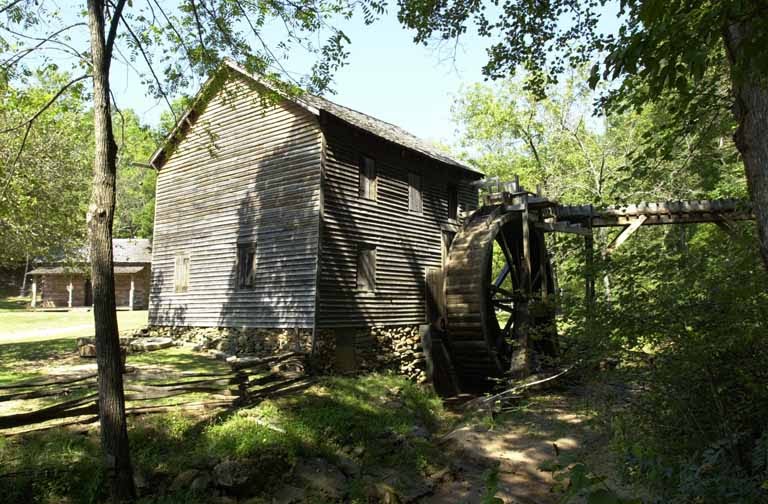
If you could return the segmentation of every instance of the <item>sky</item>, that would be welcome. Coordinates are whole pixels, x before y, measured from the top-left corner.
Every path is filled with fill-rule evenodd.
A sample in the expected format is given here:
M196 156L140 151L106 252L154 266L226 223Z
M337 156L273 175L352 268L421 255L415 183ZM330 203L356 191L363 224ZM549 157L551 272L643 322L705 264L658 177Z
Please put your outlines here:
M340 104L397 125L424 139L447 145L455 144L457 139L456 125L451 121L451 106L462 88L484 80L481 69L487 60L486 48L492 41L478 36L471 30L459 40L455 48L452 40L447 47L417 45L413 41L414 33L404 28L396 19L397 4L390 4L388 12L372 25L365 26L360 16L337 24L351 40L347 65L337 72L332 87L337 93L326 97ZM119 56L113 60L111 79L112 90L120 109L133 109L145 124L156 126L168 105L149 96L135 68L143 69L141 59L129 66L122 62ZM282 64L292 73L307 74L314 60L304 52L296 51ZM611 1L604 10L599 29L614 33L619 25L616 18L617 3ZM60 7L64 22L82 22L81 10L65 3ZM73 35L72 43L84 51L88 48L87 30L83 29ZM51 33L62 26L58 22L49 24L42 18L40 29L42 33ZM282 33L275 30L273 34L265 33L277 41ZM562 23L567 26L571 20L563 18ZM199 84L188 91L194 93ZM60 0L51 0L57 7Z
M484 80L480 69L486 60L485 41L477 37L466 37L454 51L447 48L426 47L413 43L413 35L399 24L394 13L389 13L375 24L365 27L360 19L345 24L343 28L351 40L350 53L347 65L337 72L332 87L337 93L326 97L340 104L397 125L425 139L447 143L452 140L455 127L452 123L450 110L453 98L464 85ZM154 125L158 123L160 115L168 106L144 95L144 87L138 84L133 71L116 62L112 74L113 91L120 106L134 109L143 122ZM306 56L297 52L295 61L290 59L283 64L291 71L306 72L311 62Z

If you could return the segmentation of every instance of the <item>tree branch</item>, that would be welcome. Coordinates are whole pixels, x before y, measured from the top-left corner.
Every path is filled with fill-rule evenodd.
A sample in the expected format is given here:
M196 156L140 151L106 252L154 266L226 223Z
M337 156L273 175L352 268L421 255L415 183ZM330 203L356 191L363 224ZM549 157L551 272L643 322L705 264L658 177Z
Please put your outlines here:
M21 3L22 0L15 0L10 3L0 8L0 14L1 14L12 8L16 5L20 3Z
M141 42L132 29L124 17L121 15L119 19L121 19L124 25L134 41L144 60L147 65L154 80L158 87L158 91L166 103L174 119L174 123L179 121L166 93L165 92L150 60Z
M120 20L122 17L122 12L126 2L126 0L118 0L116 5L113 4L114 12L110 21L110 25L105 47L105 51L108 58L111 58L113 45L115 41Z
M25 129L21 144L13 160L9 166L9 173L4 182L2 190L0 192L0 200L3 200L14 174L32 128L37 118L43 113L70 87L76 83L90 76L86 74L71 80L66 84L47 102L32 116L26 121L14 127L1 131L0 134L8 133L24 126Z

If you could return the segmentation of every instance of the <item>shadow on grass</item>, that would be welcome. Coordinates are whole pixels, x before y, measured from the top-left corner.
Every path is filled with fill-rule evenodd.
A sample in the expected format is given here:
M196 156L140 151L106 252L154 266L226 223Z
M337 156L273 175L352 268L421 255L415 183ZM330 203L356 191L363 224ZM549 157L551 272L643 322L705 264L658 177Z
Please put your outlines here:
M129 354L126 362L128 366L135 365L149 366L170 369L181 372L214 372L229 371L229 367L224 362L216 360L204 354L194 353L187 349L170 347L166 349L145 353Z
M351 498L363 493L362 474L380 474L384 471L408 475L409 481L422 479L425 467L444 464L443 455L426 440L410 435L414 425L435 429L442 413L439 399L401 378L380 375L357 378L328 378L300 393L265 401L258 405L224 412L211 418L173 412L168 414L130 418L129 433L134 466L147 482L150 493L141 502L207 502L211 497L210 489L194 496L186 489L171 488L174 478L183 471L193 468L212 475L214 466L221 460L234 460L254 475L246 490L249 495L268 496L284 483L301 484L291 480L293 467L299 458L319 456L339 465L342 458L350 459L362 470L349 476L347 483ZM95 496L101 490L93 489L93 474L98 437L95 431L86 436L62 430L6 439L0 446L0 465L3 473L36 471L48 464L54 469L44 478L29 477L10 479L0 476L0 491L7 495L37 496L44 489L49 497L69 498L79 502L85 492Z
M29 299L20 297L0 297L0 311L21 310L26 310L29 305Z
M60 363L62 358L74 355L75 349L75 340L68 338L56 339L18 343L12 343L0 344L0 385L6 385L18 380L41 374L46 366Z

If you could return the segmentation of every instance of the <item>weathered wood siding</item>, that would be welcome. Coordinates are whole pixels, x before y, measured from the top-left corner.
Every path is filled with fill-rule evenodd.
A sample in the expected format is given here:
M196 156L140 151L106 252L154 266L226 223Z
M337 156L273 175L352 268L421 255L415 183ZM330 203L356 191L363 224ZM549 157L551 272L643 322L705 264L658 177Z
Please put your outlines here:
M159 172L157 183L150 307L150 324L166 325L249 327L310 327L314 323L319 226L320 176L322 137L316 117L291 104L264 105L242 78L230 77L224 87L213 96ZM256 242L256 279L254 288L237 289L237 244ZM188 292L174 293L174 258L177 253L189 253L191 266Z
M423 324L425 317L425 268L441 266L442 225L456 224L448 218L448 186L455 185L458 189L458 201L464 210L477 207L477 191L468 185L474 178L456 168L420 157L395 145L354 129L329 116L323 125L326 147L323 174L323 218L319 287L318 327L345 327L369 325ZM376 246L376 289L374 293L364 292L357 288L357 248L360 243ZM376 159L378 198L376 202L359 198L359 161L361 154ZM422 174L423 214L408 212L408 180L410 171Z
M46 308L67 308L69 299L68 284L72 282L72 307L81 307L86 306L86 286L87 276L80 274L63 275L40 275L37 281L38 294L37 305ZM133 274L115 274L115 293L116 305L121 308L130 306L130 285L132 275L134 279L134 310L147 310L149 301L150 269L147 264L143 271ZM136 267L140 264L130 264Z

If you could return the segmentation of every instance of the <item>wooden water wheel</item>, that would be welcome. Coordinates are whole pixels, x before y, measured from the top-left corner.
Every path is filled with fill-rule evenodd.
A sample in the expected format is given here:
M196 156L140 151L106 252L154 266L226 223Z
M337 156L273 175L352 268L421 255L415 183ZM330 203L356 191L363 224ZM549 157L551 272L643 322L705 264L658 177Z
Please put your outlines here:
M446 344L456 374L462 385L470 388L487 387L493 378L499 378L514 368L514 362L523 358L527 367L535 349L549 354L555 351L554 334L532 341L527 340L532 328L553 320L553 313L531 310L532 305L536 304L553 291L551 271L545 248L543 233L535 230L526 222L527 212L507 211L504 205L484 207L474 213L459 231L452 242L445 270L445 304L447 324Z

